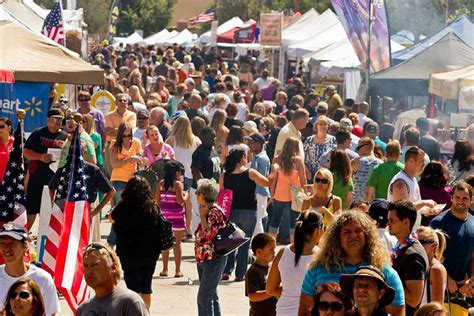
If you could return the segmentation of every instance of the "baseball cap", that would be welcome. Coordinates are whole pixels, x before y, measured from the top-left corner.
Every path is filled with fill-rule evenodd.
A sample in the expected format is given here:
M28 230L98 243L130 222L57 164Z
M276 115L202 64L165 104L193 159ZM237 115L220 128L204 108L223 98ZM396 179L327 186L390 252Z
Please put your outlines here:
M137 114L137 118L149 118L149 115L148 110L139 110Z
M377 133L379 131L379 127L377 122L371 121L369 122L367 122L364 126L364 130L369 133Z
M262 144L266 143L265 142L265 139L263 135L260 133L255 133L251 134L248 138L251 140L256 141Z
M27 240L28 238L28 233L25 228L16 224L12 222L10 222L5 224L4 223L3 227L0 227L0 236L8 236L17 240Z
M54 117L63 118L64 116L63 112L60 109L56 108L51 108L47 113L47 117Z
M334 91L336 90L336 87L333 85L328 85L326 88L327 90Z
M321 101L321 103L320 101L316 107L316 111L324 111L328 110L328 104L325 102Z
M386 225L388 221L388 206L389 202L387 200L383 199L374 199L369 208L369 213L370 217L374 219L380 227L381 226L386 226Z

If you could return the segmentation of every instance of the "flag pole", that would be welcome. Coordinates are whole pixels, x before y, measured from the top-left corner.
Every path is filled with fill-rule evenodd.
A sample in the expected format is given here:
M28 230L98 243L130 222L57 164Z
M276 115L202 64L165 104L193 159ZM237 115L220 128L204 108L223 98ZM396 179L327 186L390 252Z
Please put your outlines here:
M26 116L26 114L25 110L21 109L18 109L16 112L16 116L20 124L21 132L21 146L23 149L24 145L24 120ZM22 161L24 158L22 154L22 156Z
M371 104L370 99L370 83L371 59L370 55L371 51L371 31L372 21L373 11L372 13L373 8L373 4L372 0L369 0L369 7L368 28L368 35L367 56L367 62L366 60L367 68L367 78L366 76L367 84L367 101L370 105Z
M61 19L63 23L64 35L63 46L66 47L66 35L65 22L63 14L63 9L62 0L61 0L56 1L60 4L60 9Z

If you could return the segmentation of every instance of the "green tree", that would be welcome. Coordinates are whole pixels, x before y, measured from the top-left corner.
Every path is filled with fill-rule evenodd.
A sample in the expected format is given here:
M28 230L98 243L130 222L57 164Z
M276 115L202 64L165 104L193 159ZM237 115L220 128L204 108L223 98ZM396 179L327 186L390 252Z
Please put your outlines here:
M143 30L145 36L152 34L168 26L168 23L171 21L173 10L176 0L122 0L122 10L121 12L117 30L117 34L124 33L132 33L134 30L139 29Z
M217 0L216 3L216 13L219 23L223 23L232 18L237 16L238 17L245 21L250 18L248 14L249 3L253 1L251 0Z

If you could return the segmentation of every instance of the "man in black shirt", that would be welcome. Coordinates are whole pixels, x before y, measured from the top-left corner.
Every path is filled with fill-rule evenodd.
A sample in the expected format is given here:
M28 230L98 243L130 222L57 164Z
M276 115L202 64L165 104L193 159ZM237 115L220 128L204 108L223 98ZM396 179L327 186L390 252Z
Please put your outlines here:
M193 53L191 54L192 62L194 65L196 70L198 71L202 71L202 69L201 68L204 63L204 60L200 54L200 50L197 46L193 49Z
M55 172L54 167L50 166L54 161L59 161L62 146L67 137L67 133L60 129L64 116L61 110L55 108L48 110L47 117L47 126L34 130L28 138L24 146L24 157L29 160L28 170L29 178L26 190L26 200L27 220L28 230L30 230L34 223L37 215L40 211L43 186L48 184Z
M439 160L440 156L440 142L428 133L429 127L429 123L428 119L424 118L419 118L416 122L417 127L420 132L420 139L418 143L418 147L420 147L429 156L431 160Z
M206 127L201 130L200 137L202 144L198 146L192 156L191 170L193 177L193 188L197 188L197 181L202 178L219 180L220 172L220 161L219 157L213 147L216 139L216 134L214 130L210 127Z
M393 268L397 271L404 287L406 312L407 316L414 315L420 304L422 299L426 273L428 268L428 261L426 253L413 230L416 219L416 209L412 202L405 200L398 201L389 203L388 224L389 233L397 238L398 241L392 253Z
M84 171L86 179L86 189L89 203L94 203L97 197L98 192L105 194L105 195L101 202L93 209L91 213L91 217L93 217L99 213L108 203L113 197L115 193L115 190L111 183L103 173L97 166L90 163L84 161ZM54 198L56 191L60 185L64 185L61 181L62 171L67 166L62 166L64 167L59 168L51 179L49 183L49 187L51 199L55 199Z

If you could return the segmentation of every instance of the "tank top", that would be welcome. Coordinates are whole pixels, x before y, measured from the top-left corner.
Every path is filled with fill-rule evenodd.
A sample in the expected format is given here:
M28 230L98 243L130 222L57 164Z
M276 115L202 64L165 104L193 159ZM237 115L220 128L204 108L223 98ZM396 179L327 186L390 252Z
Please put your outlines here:
M291 245L287 245L278 264L278 268L280 272L281 283L282 287L282 293L277 303L276 307L277 315L288 316L296 316L298 312L299 301L301 292L301 288L308 266L312 259L312 255L302 255L299 260L297 266L295 266L295 255L290 248Z
M185 172L184 176L187 178L192 179L191 165L192 161L192 156L199 144L197 140L193 136L193 143L191 147L189 148L180 147L177 145L174 146L175 159L179 161L183 164L185 171Z
M249 168L243 172L239 174L225 173L224 176L224 188L229 189L233 191L232 205L231 209L242 209L257 210L257 203L255 194L256 184L249 176Z
M334 214L333 203L333 194L331 194L325 206L331 214ZM331 223L329 218L323 214L321 215L325 216L323 218L324 224L326 227ZM310 208L315 208L312 204L312 199L309 199L310 204Z
M291 195L290 184L295 187L301 187L298 170L293 169L288 177L282 170L277 173L277 181L274 195L274 199L280 202L291 202Z
M392 178L388 188L387 201L393 202L392 186L394 182L400 179L406 183L408 190L408 198L410 202L414 203L420 201L421 199L420 189L418 183L415 178L410 177L404 170L402 170ZM413 228L414 232L421 224L421 212L417 212L417 217Z

